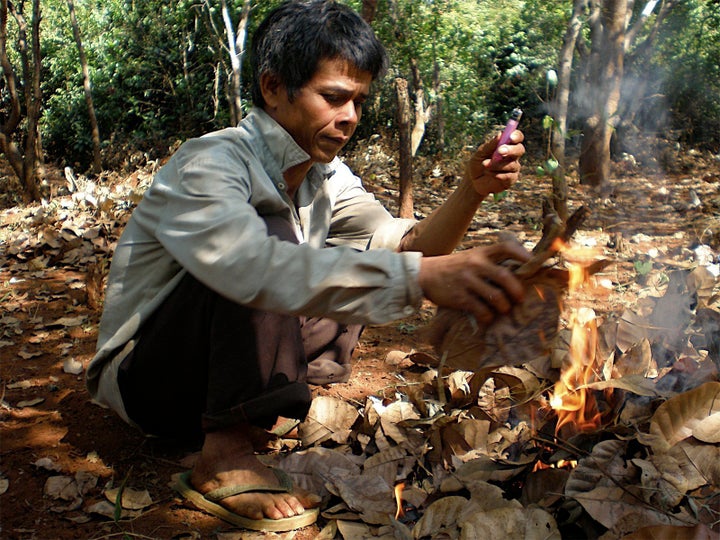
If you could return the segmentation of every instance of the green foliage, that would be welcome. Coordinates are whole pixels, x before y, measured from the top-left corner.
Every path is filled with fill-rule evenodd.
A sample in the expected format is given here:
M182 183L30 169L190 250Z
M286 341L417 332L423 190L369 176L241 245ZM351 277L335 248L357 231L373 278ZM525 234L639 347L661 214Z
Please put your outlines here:
M667 94L668 108L671 113L671 125L683 141L695 146L702 145L710 147L716 151L720 148L720 2L711 0L703 1L694 0L683 3L672 13L669 31L659 45L659 52L653 63L657 70L665 76L661 86Z
M433 153L442 146L448 153L474 145L500 127L513 107L523 107L525 114L522 125L530 152L546 130L547 70L556 68L557 56L572 7L570 0L547 2L540 0L399 0L379 3L374 27L389 51L392 67L386 78L375 85L375 97L369 101L358 137L394 127L396 104L394 78L400 76L412 82L410 59L416 60L430 106L442 99L446 140L440 141L436 115L431 119L420 152ZM228 125L229 115L225 89L228 83L227 53L210 32L209 14L219 21L217 0L178 0L170 3L157 0L76 0L75 4L89 66L101 136L106 146L122 142L147 150L160 141L182 139ZM649 81L644 96L665 95L667 100L644 99L637 120L656 128L655 119L665 117L683 140L717 147L720 131L720 4L714 0L688 0L672 10L666 27L647 60L627 68L636 80L650 74L662 75ZM84 165L90 161L91 145L78 54L70 28L66 0L43 0L43 141L51 158ZM262 17L281 0L255 0L249 26L250 37ZM249 107L248 62L243 66L244 106ZM433 88L433 74L436 63L441 77L437 93ZM243 1L231 0L231 12L238 17ZM356 10L361 10L362 0L346 0ZM545 173L553 172L549 161L542 167Z

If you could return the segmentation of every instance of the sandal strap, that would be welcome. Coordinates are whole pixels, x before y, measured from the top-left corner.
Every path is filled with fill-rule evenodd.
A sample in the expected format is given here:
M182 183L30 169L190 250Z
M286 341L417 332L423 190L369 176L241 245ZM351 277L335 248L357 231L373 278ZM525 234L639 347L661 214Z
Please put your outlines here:
M289 493L292 492L293 485L290 477L285 471L275 468L270 468L281 484L278 486L257 485L249 484L224 486L210 491L204 495L205 499L214 502L218 502L226 498L236 495L251 492Z

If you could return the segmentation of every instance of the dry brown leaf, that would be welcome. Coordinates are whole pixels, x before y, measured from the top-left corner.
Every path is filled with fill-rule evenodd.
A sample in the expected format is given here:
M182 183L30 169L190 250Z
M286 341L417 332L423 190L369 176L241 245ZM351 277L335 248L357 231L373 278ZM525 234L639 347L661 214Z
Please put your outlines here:
M708 417L720 411L720 382L708 382L694 389L671 398L659 406L651 420L649 430L651 446L656 453L668 451L672 446L693 435L693 430L701 424Z
M572 470L566 484L565 495L575 498L600 486L613 487L632 483L636 474L635 468L628 465L623 457L628 442L617 440L607 440L599 443L594 447L591 455L580 460L576 468Z
M613 368L613 377L620 377L632 375L639 375L651 378L657 376L657 366L652 356L650 341L644 337L637 343L630 347L625 353L615 360Z
M609 388L625 390L641 396L657 396L658 392L655 388L655 381L642 375L629 375L619 378L593 382L579 387L600 390Z
M128 510L142 510L153 504L152 498L147 490L138 490L131 488L125 488L122 490L121 503L121 508ZM120 488L114 488L103 491L106 499L111 503L115 505Z
M380 421L384 434L400 445L404 446L409 450L416 452L420 452L424 439L423 434L417 429L413 427L405 427L404 421L409 420L416 420L420 419L419 411L409 402L396 401L387 406L381 414Z
M406 451L400 447L393 447L377 453L367 458L363 465L363 475L368 475L383 478L388 485L394 486L397 481L407 477L417 461L416 457L408 456Z
M621 534L634 531L639 524L660 525L686 525L694 522L690 515L683 511L675 515L642 504L641 487L632 485L624 488L617 486L600 486L588 492L575 494L573 498L579 502L592 518L607 528Z
M39 397L36 398L28 400L22 400L15 405L19 408L25 408L32 407L41 403L45 401L45 398Z
M678 465L675 461L668 457L667 454L661 454L665 458L658 461L657 466L653 461L640 459L633 459L632 462L641 469L641 484L644 489L641 493L646 502L655 505L661 509L668 510L679 504L687 490L680 490L674 484L683 482L677 477L676 482L669 482L666 477L677 473ZM671 472L667 472L664 468L662 474L657 467L667 467Z
M627 309L622 315L617 326L616 343L617 347L623 354L633 346L645 339L649 338L651 334L647 318Z
M647 527L643 527L630 534L623 536L623 540L717 540L717 534L713 532L705 526L700 524L693 527L664 525Z
M113 520L115 519L115 515L116 509L114 504L106 500L102 500L85 508L86 513L98 514ZM129 519L137 517L142 514L142 510L136 510L122 509L120 517L122 519Z
M487 511L478 512L470 519L461 523L461 540L560 540L561 538L556 522L550 514L541 508L521 508L508 506Z
M389 524L391 516L395 514L397 508L394 496L394 489L384 481L381 477L364 475L353 475L343 471L332 470L325 475L331 491L341 497L348 507L359 513L362 520L372 524Z
M427 338L439 356L444 357L447 366L460 370L475 371L492 366L519 365L549 356L552 343L558 333L561 298L567 285L567 272L555 269L544 269L524 280L526 296L522 304L516 304L510 313L497 316L489 326L481 326L471 315L458 311L440 308L427 333Z
M82 325L88 318L85 316L78 316L74 317L62 317L52 322L47 325L49 327L53 326L74 327Z
M511 399L515 404L524 403L536 397L541 389L540 381L531 373L527 370L510 366L504 366L493 371L492 375L496 382L496 387L501 386L505 386L509 389Z
M458 432L464 439L471 449L477 452L486 453L488 438L490 427L490 422L486 420L480 420L468 418L466 419L461 419L458 423L449 425L449 428Z
M312 400L310 409L304 422L299 425L299 432L303 445L307 447L318 444L330 439L341 444L346 442L350 429L359 415L357 409L348 402L328 396L319 396Z
M692 435L697 439L703 442L714 444L720 443L720 412L717 412L701 420L693 429Z
M437 500L427 507L422 516L415 525L413 529L413 537L417 539L428 536L436 538L444 528L448 528L457 529L458 519L461 514L470 501L464 497L458 496L448 496Z
M344 520L337 520L337 528L343 539L348 540L362 540L374 538L374 534L369 525L361 522Z
M671 449L670 453L675 456L682 454L690 460L697 471L708 484L712 484L716 486L720 486L720 446L707 444L698 441L693 438L688 438Z
M291 477L294 483L303 489L324 497L328 492L325 483L325 475L331 471L344 471L350 475L359 475L361 471L356 459L349 455L337 450L320 447L314 447L307 450L289 453L274 464L287 472Z
M504 481L514 477L526 468L524 465L516 466L501 464L489 457L485 456L481 456L477 458L460 465L452 475L442 480L440 487L440 492L453 492L468 488L475 482L482 481Z
M68 501L72 501L80 498L80 492L74 478L70 476L51 476L46 481L43 492L47 496L57 499Z
M387 364L395 366L400 364L404 360L408 357L408 353L399 350L395 350L387 353L385 360Z
M521 504L518 500L505 498L503 490L497 486L484 481L476 481L468 485L468 490L471 494L471 505L466 505L458 520L460 522L472 519L472 515L478 512L485 512L508 507L515 508L522 508Z
M543 507L549 507L562 497L565 490L565 486L570 473L567 469L550 468L536 471L528 475L524 481L522 494L520 500L523 505L536 504Z

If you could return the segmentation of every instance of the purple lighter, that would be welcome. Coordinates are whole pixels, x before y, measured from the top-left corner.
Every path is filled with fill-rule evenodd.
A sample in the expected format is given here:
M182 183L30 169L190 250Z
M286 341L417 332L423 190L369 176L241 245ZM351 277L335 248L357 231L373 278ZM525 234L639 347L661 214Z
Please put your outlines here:
M520 108L515 108L511 113L510 117L502 133L491 161L496 162L500 161L503 157L498 151L498 149L509 141L511 133L516 130L523 113Z

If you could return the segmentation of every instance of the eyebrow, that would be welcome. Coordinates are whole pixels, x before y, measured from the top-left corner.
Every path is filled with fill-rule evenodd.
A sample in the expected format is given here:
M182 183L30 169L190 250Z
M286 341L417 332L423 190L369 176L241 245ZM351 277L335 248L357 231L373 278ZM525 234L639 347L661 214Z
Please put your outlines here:
M321 86L318 90L322 93L332 93L346 95L351 95L355 94L355 91L346 87L341 85L332 84L327 86ZM367 99L369 95L369 92L361 92L357 95L363 99Z

